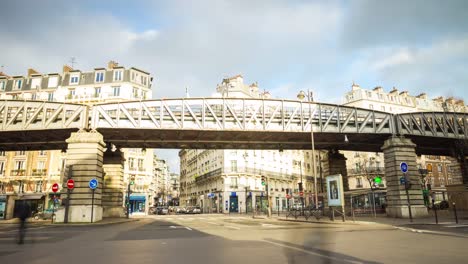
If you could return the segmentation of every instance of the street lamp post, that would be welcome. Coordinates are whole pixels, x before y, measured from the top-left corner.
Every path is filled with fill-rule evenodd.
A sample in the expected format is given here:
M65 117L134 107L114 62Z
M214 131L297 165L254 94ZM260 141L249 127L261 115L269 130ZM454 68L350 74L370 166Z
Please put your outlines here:
M312 155L312 161L314 177L314 197L315 207L319 206L318 205L317 181L316 163L315 156L315 151L314 136L312 120L312 112L311 108L310 103L313 102L313 94L314 93L309 90L307 90L307 94L305 94L305 92L301 90L297 96L298 99L302 101L305 97L307 97L309 104L309 115L311 119L311 135Z

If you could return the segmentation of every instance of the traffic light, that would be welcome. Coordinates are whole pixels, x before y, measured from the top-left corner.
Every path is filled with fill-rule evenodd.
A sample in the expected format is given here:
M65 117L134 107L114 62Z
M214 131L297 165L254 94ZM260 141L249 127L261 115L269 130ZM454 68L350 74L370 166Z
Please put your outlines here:
M382 180L381 176L377 176L372 180L373 182L374 187L378 188L382 182Z
M130 181L130 185L134 185L135 177L136 176L131 176Z
M265 186L266 184L266 180L265 176L261 176L261 182L262 186Z
M298 183L299 188L299 192L302 192L303 190L303 183L301 182Z
M286 191L286 195L289 195L289 188L287 188Z

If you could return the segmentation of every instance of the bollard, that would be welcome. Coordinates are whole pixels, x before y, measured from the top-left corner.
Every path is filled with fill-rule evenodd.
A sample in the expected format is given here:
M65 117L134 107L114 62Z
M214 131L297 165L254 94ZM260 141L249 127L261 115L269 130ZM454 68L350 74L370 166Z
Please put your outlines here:
M432 201L432 207L434 211L436 223L437 225L438 223L437 208L435 207L434 202L435 202L433 198Z
M455 216L456 224L458 224L458 220L456 206L454 201L453 203L454 214Z

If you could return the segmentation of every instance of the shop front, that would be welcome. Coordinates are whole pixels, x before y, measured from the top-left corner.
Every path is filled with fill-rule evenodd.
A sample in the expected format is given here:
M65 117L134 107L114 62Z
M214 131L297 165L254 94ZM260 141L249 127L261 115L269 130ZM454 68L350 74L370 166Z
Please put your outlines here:
M24 194L19 196L18 197L14 203L14 207L13 216L14 218L19 217L19 214L21 210L21 206L25 205L26 204L29 206L30 210L30 216L34 215L34 214L43 210L45 201L44 196L43 194Z
M135 193L130 195L130 212L133 214L145 214L146 206L146 195L142 193Z
M6 208L7 208L6 204L7 200L7 196L5 195L0 195L0 220L2 220L6 219Z

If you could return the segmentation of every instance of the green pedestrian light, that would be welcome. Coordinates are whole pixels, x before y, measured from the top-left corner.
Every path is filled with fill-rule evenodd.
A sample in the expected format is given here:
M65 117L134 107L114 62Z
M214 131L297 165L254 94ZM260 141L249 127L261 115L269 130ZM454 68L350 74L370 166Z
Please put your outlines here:
M378 176L374 178L374 182L377 184L381 184L382 180L383 179L379 176Z

